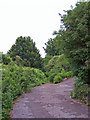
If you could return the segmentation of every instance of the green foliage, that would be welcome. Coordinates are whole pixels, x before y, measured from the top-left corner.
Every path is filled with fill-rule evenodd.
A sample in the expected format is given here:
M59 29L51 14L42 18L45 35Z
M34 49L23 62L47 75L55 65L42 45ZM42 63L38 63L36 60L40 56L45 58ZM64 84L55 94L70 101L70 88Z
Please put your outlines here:
M16 56L15 58L14 56L14 62L19 66L24 66L24 63L25 65L26 66L27 66L24 61L22 60L20 56ZM29 66L29 65L28 64L28 66Z
M63 15L59 14L61 17L61 21L63 25L59 32L56 31L53 33L61 37L62 38L57 41L60 41L63 47L59 47L62 49L62 54L63 52L68 59L71 66L73 73L73 75L78 77L79 78L76 82L75 84L75 88L73 92L72 93L72 98L76 98L88 104L88 91L90 91L90 86L89 88L87 84L90 84L90 80L88 78L88 72L90 71L89 64L90 60L89 62L90 57L89 52L89 43L90 45L88 31L88 26L90 26L89 18L90 14L89 5L90 7L90 2L88 2L82 1L77 3L75 8L70 10L64 11L67 13ZM59 74L54 78L55 82L58 82L63 76L68 78L70 73L65 73L63 74ZM59 50L61 51L60 48ZM65 75L67 74L67 76ZM60 75L60 79L59 77Z
M61 20L63 24L62 28L57 33L55 30L54 34L57 34L55 38L54 39L50 38L48 42L44 44L47 46L44 49L46 53L46 57L42 59L41 58L39 52L35 46L35 42L29 37L22 37L22 36L17 38L15 43L8 52L10 55L2 55L3 68L2 71L2 86L3 84L2 91L2 106L3 110L2 111L3 119L7 119L10 115L10 112L12 108L13 102L19 95L30 90L35 86L37 86L43 84L47 82L44 73L40 70L39 70L35 68L40 68L44 71L47 77L48 82L57 83L61 82L63 78L69 78L73 76L74 75L78 77L80 79L76 80L74 92L73 90L71 94L72 98L76 98L89 105L88 100L88 91L90 91L90 87L88 87L88 84L90 84L88 77L89 66L88 68L89 60L89 43L90 45L88 31L89 21L88 23L89 17L89 13L90 15L89 8L90 2L78 2L75 8L71 10L67 10L65 15L61 15ZM1 61L1 55L0 57L0 63ZM31 67L36 67L34 68L29 68ZM26 66L27 67L22 67L22 66ZM43 69L42 67L42 63L43 65ZM71 70L72 67L72 72Z
M73 75L72 71L67 72L65 74L66 78L71 78ZM65 78L65 77L64 76L64 78Z
M43 68L42 66L42 71L46 72L45 71L44 67L46 66L48 62L53 56L48 55L47 54L45 58L42 58L42 64Z
M66 71L69 71L70 69L70 65L68 61L68 60L64 54L58 56L54 56L50 59L45 67L45 70L48 72L52 69L57 72L61 72L62 68Z
M15 64L16 63L12 61L12 63L11 61L8 65L4 65L2 71L2 111L3 111L2 113L3 119L7 119L10 115L10 112L12 108L13 102L17 97L23 93L28 91L32 89L35 85L36 86L46 83L46 78L44 74L41 70L34 68L26 67L22 67Z
M63 21L63 25L65 28L64 32L63 30L62 38L64 42L63 44L64 46L64 53L69 59L69 60L71 63L73 70L72 68L74 75L76 75L80 80L81 78L84 82L89 84L90 82L88 78L88 74L89 66L88 68L89 58L89 51L88 53L89 45L89 41L88 28L89 22L88 24L89 14L90 14L89 11L89 7L88 7L90 2L78 2L76 5L76 7L74 9L70 10L67 11L66 14L62 15L61 18L62 23Z
M12 46L10 50L9 49L8 54L10 54L10 57L14 59L12 60L14 60L16 56L20 56L23 61L24 59L24 66L33 67L37 68L41 68L42 67L41 64L41 58L38 50L35 45L35 41L34 43L33 41L29 36L27 37L21 37L23 36L19 37L16 39L16 43L13 45Z
M53 39L51 37L46 44L45 42L46 48L44 48L45 52L49 55L52 55L53 56L55 51L54 48L55 47L53 43Z
M54 77L58 74L56 73L50 73L52 74L48 73L50 74L48 77L48 81L52 83L53 83L53 81Z
M62 76L61 78L60 74L57 74L54 78L53 83L60 83L62 80Z
M24 59L23 63L25 63L23 65L27 67L31 66L30 60L29 62L27 59Z
M44 70L46 75L48 78L47 78L49 82L55 83L55 81L62 82L59 80L55 80L58 79L54 77L59 74L61 75L59 76L63 79L66 77L67 78L71 77L72 72L70 70L70 65L68 61L68 60L64 54L58 56L54 56L48 61L47 65L44 66Z
M47 55L53 56L57 55L61 55L63 52L63 45L62 36L57 35L56 37L52 39L52 38L49 39L47 43L45 43L46 47L47 48L44 48L45 51Z
M10 57L10 56L3 54L2 55L2 63L6 65L10 63L12 60Z
M71 96L72 98L76 98L80 100L80 101L85 103L85 104L89 105L88 101L89 103L88 98L88 93L90 92L90 88L87 84L83 83L83 81L79 79L77 79L75 83L75 86L74 91L71 92Z
M2 56L2 52L0 52L0 61L1 63Z
M65 78L71 78L72 76L72 71L66 72L65 72L63 68L60 74L59 72L55 77L54 76L53 83L59 83Z

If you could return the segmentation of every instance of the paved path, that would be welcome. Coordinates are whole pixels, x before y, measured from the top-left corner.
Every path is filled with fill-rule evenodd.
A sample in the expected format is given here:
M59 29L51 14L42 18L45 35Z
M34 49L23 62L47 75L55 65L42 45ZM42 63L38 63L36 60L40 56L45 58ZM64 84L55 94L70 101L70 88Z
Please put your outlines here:
M12 118L88 118L88 109L84 104L77 102L77 101L70 98L70 91L73 90L74 79L72 78L73 79L69 79L61 83L57 84L52 84L48 83L37 87L33 89L30 93L27 93L23 95L17 100L17 105L16 103L13 107L12 116Z

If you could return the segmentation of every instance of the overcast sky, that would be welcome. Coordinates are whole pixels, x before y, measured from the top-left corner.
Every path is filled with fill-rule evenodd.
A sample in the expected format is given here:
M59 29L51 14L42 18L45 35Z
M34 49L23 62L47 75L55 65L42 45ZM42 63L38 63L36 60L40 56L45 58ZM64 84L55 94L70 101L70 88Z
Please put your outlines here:
M71 5L75 6L75 2L76 4L77 0L0 0L0 52L6 53L16 41L17 37L23 36L30 36L35 42L37 47L40 51L40 53L44 58L44 51L42 47L45 47L44 43L46 43L50 37L51 38L55 36L52 36L53 31L58 31L60 27L60 16L57 14L60 13L64 14L63 10L69 10Z

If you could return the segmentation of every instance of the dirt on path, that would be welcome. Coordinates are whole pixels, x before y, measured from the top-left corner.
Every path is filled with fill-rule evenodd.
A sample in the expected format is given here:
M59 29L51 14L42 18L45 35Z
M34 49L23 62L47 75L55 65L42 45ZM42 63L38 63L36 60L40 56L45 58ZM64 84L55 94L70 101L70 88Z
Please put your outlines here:
M72 78L58 84L52 84L48 83L37 87L33 89L30 93L27 93L23 95L17 100L17 105L16 103L13 107L12 113L12 117L10 118L88 118L88 107L81 103L76 101L76 100L71 99L70 96L71 92L69 91L72 91L74 87L73 85L74 83L74 78Z

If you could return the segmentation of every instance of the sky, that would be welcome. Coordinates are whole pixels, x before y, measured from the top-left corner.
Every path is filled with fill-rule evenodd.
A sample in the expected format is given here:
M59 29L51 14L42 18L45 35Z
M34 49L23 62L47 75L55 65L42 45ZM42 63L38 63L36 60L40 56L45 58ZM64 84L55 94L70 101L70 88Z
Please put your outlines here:
M78 0L0 0L0 52L3 52L5 55L7 52L15 42L17 38L18 37L23 36L30 36L36 44L37 50L38 48L42 57L46 56L45 55L45 51L44 53L43 47L45 47L45 43L49 40L47 39L53 38L56 36L52 35L55 30L58 31L60 28L60 23L61 25L60 19L60 15L59 17L58 13L64 14L63 10L69 10L72 8L70 7L71 5L74 7L77 1Z

